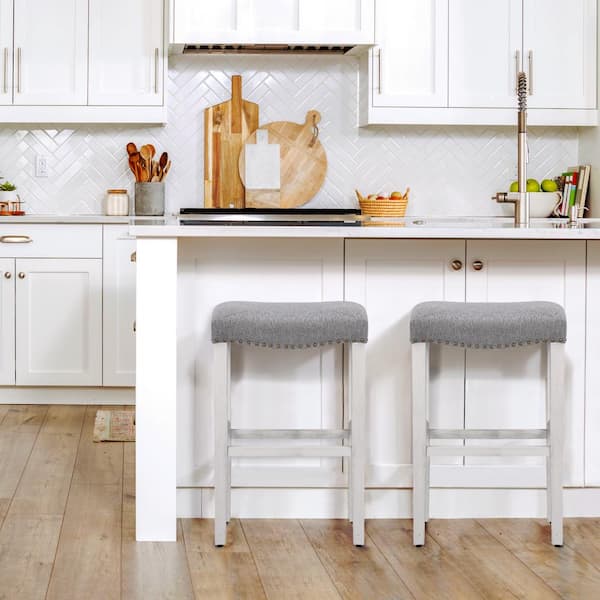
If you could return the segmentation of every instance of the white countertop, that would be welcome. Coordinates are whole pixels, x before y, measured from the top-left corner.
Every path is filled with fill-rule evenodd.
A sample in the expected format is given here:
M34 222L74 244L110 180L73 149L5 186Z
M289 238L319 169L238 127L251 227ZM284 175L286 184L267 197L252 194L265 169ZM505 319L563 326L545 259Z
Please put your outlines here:
M580 219L576 227L569 227L565 220L551 219L532 219L529 228L515 228L512 218L496 217L435 218L421 217L410 217L395 220L392 225L390 219L386 219L384 225L377 222L361 226L240 226L204 225L200 226L180 225L177 217L166 217L161 219L151 218L131 218L129 234L135 237L164 238L224 237L239 238L392 238L405 239L424 238L454 239L458 238L479 239L600 239L600 219Z
M95 215L90 214L82 215L45 215L27 214L20 216L0 216L0 224L14 223L17 224L74 224L126 224L130 222L131 217L127 216L117 216Z

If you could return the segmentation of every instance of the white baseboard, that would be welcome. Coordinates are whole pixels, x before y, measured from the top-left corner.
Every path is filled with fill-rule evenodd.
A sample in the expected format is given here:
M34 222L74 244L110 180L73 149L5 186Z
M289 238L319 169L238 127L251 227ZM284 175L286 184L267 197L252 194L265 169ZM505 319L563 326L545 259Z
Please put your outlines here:
M242 518L347 518L346 491L342 489L322 488L267 489L263 488L234 488L232 492L232 516ZM545 491L537 489L455 489L444 488L431 490L431 518L545 518L546 502ZM410 489L368 489L366 493L366 518L410 518L412 514L411 508L412 494ZM213 488L177 488L177 516L183 518L214 517ZM564 493L565 517L600 517L600 488L565 488Z
M0 387L0 404L51 404L74 405L135 405L135 388L99 388L45 387L11 387Z

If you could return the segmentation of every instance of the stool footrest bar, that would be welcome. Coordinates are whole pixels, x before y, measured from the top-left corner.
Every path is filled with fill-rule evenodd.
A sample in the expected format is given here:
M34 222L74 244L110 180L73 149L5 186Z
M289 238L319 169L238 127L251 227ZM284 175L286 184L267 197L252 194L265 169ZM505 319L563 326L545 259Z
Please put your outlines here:
M429 429L428 434L431 439L522 439L546 439L548 433L546 429L449 429Z
M549 456L549 448L546 446L512 446L502 447L498 446L494 447L484 446L431 446L427 448L427 456Z
M322 458L331 457L347 457L351 456L351 447L347 446L323 446L271 447L233 446L228 449L229 457L318 457Z
M230 435L232 439L311 439L320 440L343 439L349 438L350 431L346 430L308 429L230 429Z

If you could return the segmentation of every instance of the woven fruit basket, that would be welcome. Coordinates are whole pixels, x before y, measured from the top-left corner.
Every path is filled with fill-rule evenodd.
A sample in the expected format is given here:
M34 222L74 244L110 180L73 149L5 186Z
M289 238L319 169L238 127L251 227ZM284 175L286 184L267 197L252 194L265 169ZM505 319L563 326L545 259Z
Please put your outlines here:
M356 189L356 194L359 201L361 211L363 215L373 217L404 217L407 209L410 188L407 188L404 194L396 197L379 197L376 199L370 199L363 196Z

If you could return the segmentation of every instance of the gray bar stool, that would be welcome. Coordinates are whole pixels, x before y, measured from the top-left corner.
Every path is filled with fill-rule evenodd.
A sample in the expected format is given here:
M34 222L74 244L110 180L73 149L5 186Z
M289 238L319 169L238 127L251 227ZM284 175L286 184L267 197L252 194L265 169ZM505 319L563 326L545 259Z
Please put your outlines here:
M563 545L562 485L564 381L564 344L566 340L566 314L560 305L549 302L475 303L443 302L426 302L417 305L412 311L410 323L410 337L412 344L413 474L413 544L419 546L425 543L425 523L429 517L429 477L431 456L506 455L546 455L547 487L547 516L551 524L552 545L559 546ZM428 419L429 350L431 344L442 344L479 349L494 349L536 344L541 344L547 358L546 385L546 429L518 429L454 430L430 429ZM517 440L540 439L545 441L544 445L521 445L503 447L485 446L431 446L430 439L504 439Z
M231 503L231 457L350 457L351 464L348 493L349 517L353 522L353 541L355 545L364 545L364 473L365 451L365 346L368 335L368 321L365 309L359 304L347 302L283 303L249 302L226 302L215 306L212 317L212 341L214 345L215 475L215 519L214 542L217 547L226 544L226 524L230 517ZM335 430L315 429L264 430L230 429L230 352L232 342L276 349L297 349L344 343L349 354L349 392L351 417L347 429ZM337 446L276 446L270 445L252 446L234 445L234 441L239 439L278 440L284 439L341 440Z

